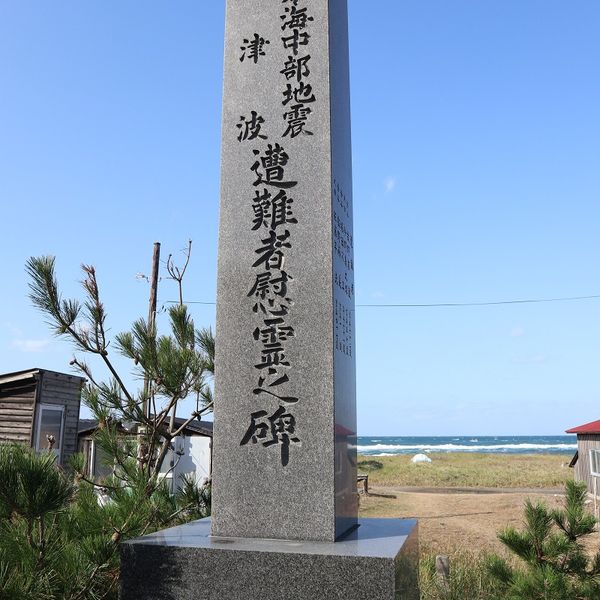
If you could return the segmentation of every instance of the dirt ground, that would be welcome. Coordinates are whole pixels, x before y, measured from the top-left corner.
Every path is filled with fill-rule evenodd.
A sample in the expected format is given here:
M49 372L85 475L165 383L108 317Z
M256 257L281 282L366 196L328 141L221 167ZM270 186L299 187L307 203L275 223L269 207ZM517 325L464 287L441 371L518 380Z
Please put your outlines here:
M423 550L443 554L450 554L459 550L477 551L482 550L500 551L503 547L497 539L497 532L508 525L521 529L524 502L526 498L545 501L551 508L562 506L563 497L559 490L501 491L472 492L424 491L402 491L392 488L372 487L370 496L360 495L360 514L364 517L389 517L418 518L420 543ZM600 533L594 533L588 542L596 550L600 549Z

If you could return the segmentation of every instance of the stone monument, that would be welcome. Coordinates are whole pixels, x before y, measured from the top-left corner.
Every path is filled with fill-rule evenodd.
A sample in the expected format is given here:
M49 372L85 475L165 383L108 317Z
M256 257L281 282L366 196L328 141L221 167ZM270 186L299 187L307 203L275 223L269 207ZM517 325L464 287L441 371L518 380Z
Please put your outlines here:
M229 0L227 14L222 140L222 179L217 308L216 405L214 451L214 535L332 541L357 524L355 438L356 433L353 252L348 54L345 3L308 0Z
M227 0L222 135L222 173L217 304L215 406L212 517L128 542L122 552L122 599L255 599L267 600L324 598L402 600L417 598L416 567L418 548L416 521L393 519L359 519L356 485L356 428L352 195L347 10L346 0Z

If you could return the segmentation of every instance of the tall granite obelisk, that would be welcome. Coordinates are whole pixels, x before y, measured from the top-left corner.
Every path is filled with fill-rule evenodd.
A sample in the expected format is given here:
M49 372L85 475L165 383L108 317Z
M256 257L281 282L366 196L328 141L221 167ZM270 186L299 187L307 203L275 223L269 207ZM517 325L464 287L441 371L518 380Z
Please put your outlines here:
M214 456L213 535L333 541L357 524L353 234L347 13L346 0L228 0L227 5L222 134L222 179L217 306Z
M222 137L222 177L218 272L212 517L125 542L122 548L121 600L316 600L417 600L418 529L415 520L387 519L357 519L353 237L347 11L347 0L227 0Z

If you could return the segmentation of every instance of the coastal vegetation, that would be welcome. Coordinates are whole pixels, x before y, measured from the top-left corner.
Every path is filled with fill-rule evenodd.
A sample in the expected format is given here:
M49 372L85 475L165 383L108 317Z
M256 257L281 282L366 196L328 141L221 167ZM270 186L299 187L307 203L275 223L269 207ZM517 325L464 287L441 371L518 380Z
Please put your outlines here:
M499 600L498 594L500 590L500 586L491 575L488 568L489 555L484 552L462 550L452 554L450 576L447 582L441 579L436 570L436 554L426 551L422 553L419 565L419 572L421 600Z
M590 600L596 597L600 558L591 558L598 545L593 533L595 521L585 506L585 491L569 482L566 494L530 494L501 492L489 494L425 493L397 493L394 499L387 488L374 487L373 496L362 498L362 514L400 517L419 516L422 527L422 552L420 564L421 600ZM205 515L209 512L210 498L189 484L174 498L160 484L149 498L144 490L145 485L123 487L115 478L103 482L101 502L91 483L81 477L79 458L74 459L71 471L62 471L55 464L52 454L37 455L22 446L0 446L0 580L0 600L91 600L116 598L118 571L118 544L125 539ZM450 580L442 581L435 569L436 554L447 553L451 559ZM496 547L486 546L485 522L496 540ZM453 519L461 522L461 531L442 531ZM429 527L434 518L441 522L433 540ZM546 585L554 585L555 592L545 596L537 589ZM439 502L431 517L426 508L432 497ZM411 507L406 500L412 496L417 498ZM472 500L471 508L465 505L465 498ZM519 457L503 457L509 463Z
M33 302L44 313L58 335L69 338L80 352L94 357L110 371L108 381L97 380L86 362L76 357L72 363L88 380L83 399L100 423L97 439L114 468L112 477L99 481L86 481L81 457L75 457L69 471L58 470L51 455L37 455L19 446L0 446L0 600L95 600L116 598L119 568L118 547L123 540L210 514L210 488L199 488L188 480L174 497L159 478L161 461L177 431L173 425L177 407L184 398L194 398L196 407L187 418L194 420L212 409L210 381L214 368L214 340L209 330L197 330L182 300L181 279L177 279L181 302L169 310L170 334L159 337L152 321L137 320L130 331L116 337L110 349L129 359L142 385L138 391L128 389L110 357L103 308L93 267L84 267L84 301L61 300L54 272L54 259L41 258L29 261ZM591 548L579 541L592 533L594 524L585 511L582 492L573 484L568 455L449 453L431 453L432 463L411 464L410 456L359 456L358 472L368 474L372 495L361 497L362 516L417 517L420 521L422 548L420 566L421 600L587 600L595 597L600 558L590 559ZM434 566L439 552L451 556L451 578L441 581ZM127 442L123 440L123 423L141 424ZM479 492L495 490L495 494L457 494L458 488L471 488ZM553 584L556 595L538 595L538 588ZM563 496L556 493L567 484L567 507L561 507Z
M111 475L97 480L88 479L82 455L75 455L67 471L56 466L53 452L37 454L20 445L0 445L0 600L112 600L118 597L119 545L123 540L210 515L211 485L198 486L194 477L180 482L174 495L164 480L182 456L174 449L174 441L191 422L212 411L212 378L214 371L214 339L210 329L197 329L183 300L182 283L192 248L189 242L184 268L176 268L170 256L167 262L168 277L177 283L180 302L168 308L169 333L158 334L154 316L134 321L131 330L111 337L94 267L83 265L83 299L63 299L57 282L54 257L34 257L27 262L32 302L44 315L55 334L70 341L78 352L70 365L86 379L81 398L99 424L94 439L103 452ZM128 359L134 380L120 369L118 357ZM98 377L89 360L104 368L105 378ZM185 409L181 404L187 402L183 424L177 418ZM165 460L171 450L174 456L172 461Z
M486 488L562 488L566 482L572 479L572 470L567 466L571 456L559 454L494 454L472 453L431 453L432 463L411 464L411 455L379 456L359 456L358 471L369 475L369 484L388 488L401 487L452 488L463 487Z
M158 484L163 466L175 439L194 421L211 412L213 405L211 382L214 372L214 338L211 329L197 329L183 298L183 279L191 254L191 240L186 251L185 265L180 269L174 265L170 256L167 262L169 278L175 280L179 290L179 303L168 307L169 332L159 336L155 308L150 310L148 319L138 318L129 330L111 337L95 267L82 264L82 299L63 299L55 272L55 258L51 256L31 257L26 263L32 304L44 315L54 334L70 342L77 352L69 364L87 381L82 389L82 400L99 424L95 441L117 466L124 481L133 485L139 480L146 482L149 496ZM127 359L130 372L125 372L116 359ZM182 405L187 401L194 407L186 412ZM176 420L184 411L183 423ZM98 368L103 371L104 377L97 375Z
M514 600L542 599L549 598L553 600L597 600L600 596L600 552L589 552L583 543L595 530L597 519L586 510L587 490L585 483L567 482L563 507L552 510L546 503L527 500L524 509L524 525L519 529L509 526L499 533L499 540L519 562L517 566L497 555L490 556L488 563L488 571L500 586L499 598Z
M597 521L586 508L587 491L584 484L568 482L560 508L553 508L543 501L526 500L522 513L523 524L519 527L504 527L497 536L504 549L503 556L487 551L459 550L452 553L450 577L440 577L436 569L436 554L430 551L423 552L420 563L421 600L597 600L600 596L600 554L588 538L594 536Z
M99 488L86 481L79 470L82 464L81 454L74 461L73 469L67 472L59 468L52 453L37 454L32 450L20 445L2 444L0 448L0 588L0 600L115 600L118 596L119 546L122 541L210 514L210 489L199 488L191 481L186 481L177 494L172 495L163 482L155 486L151 494L147 494L147 482L142 479L125 486L116 476L107 479Z

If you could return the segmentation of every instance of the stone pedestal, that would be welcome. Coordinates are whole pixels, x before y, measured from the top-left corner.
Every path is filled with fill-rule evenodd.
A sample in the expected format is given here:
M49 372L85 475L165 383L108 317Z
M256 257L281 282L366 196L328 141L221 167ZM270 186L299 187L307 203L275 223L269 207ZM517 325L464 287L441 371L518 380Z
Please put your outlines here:
M210 519L205 519L126 542L122 547L122 600L418 600L418 529L416 520L384 519L360 519L358 527L338 542L320 542L214 537L210 537Z

